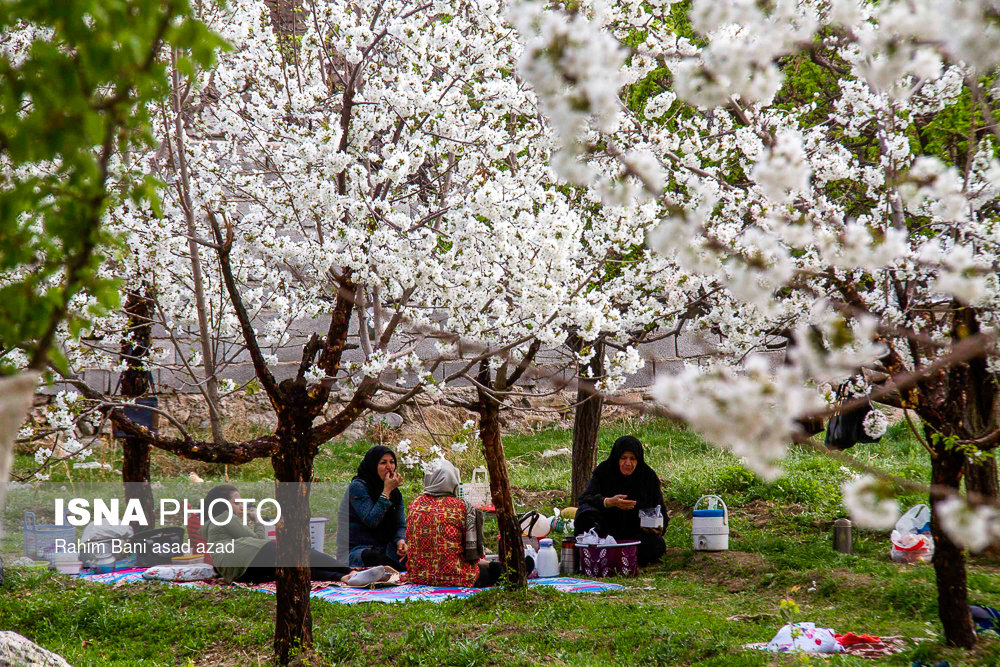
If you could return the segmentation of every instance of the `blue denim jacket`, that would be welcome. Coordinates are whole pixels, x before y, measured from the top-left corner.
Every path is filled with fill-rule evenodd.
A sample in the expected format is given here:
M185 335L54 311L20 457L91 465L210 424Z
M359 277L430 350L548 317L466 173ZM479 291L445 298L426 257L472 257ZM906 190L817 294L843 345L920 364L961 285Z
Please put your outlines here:
M373 547L384 551L390 548L395 553L396 541L405 539L406 529L405 510L402 504L396 509L389 500L381 496L375 501L371 500L365 483L360 480L353 480L348 487L349 509L349 548L352 555L360 548ZM389 532L389 526L394 528L393 539L387 544L379 539L378 535L384 535Z

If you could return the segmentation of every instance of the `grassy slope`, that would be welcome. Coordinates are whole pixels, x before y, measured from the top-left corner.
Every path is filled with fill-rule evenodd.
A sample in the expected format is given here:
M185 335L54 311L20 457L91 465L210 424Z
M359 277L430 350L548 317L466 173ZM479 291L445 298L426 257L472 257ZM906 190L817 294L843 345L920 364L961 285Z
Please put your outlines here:
M839 463L805 450L793 450L785 463L786 475L771 485L746 472L733 457L709 447L689 433L661 422L638 421L610 426L602 431L601 451L623 432L633 432L649 445L647 458L666 484L665 496L675 512L666 536L670 551L661 566L647 569L623 592L598 595L561 595L549 591L489 592L467 601L362 607L314 603L313 612L318 646L327 661L376 664L652 664L747 665L768 664L768 656L739 650L743 643L768 640L780 625L777 602L789 596L801 606L797 618L847 631L934 638L884 664L909 665L916 658L949 659L953 665L1000 663L1000 643L986 639L974 655L945 650L939 643L933 572L929 566L896 566L888 561L886 535L864 532L857 535L855 556L837 554L829 547L831 521L842 514L838 485L849 476ZM114 588L77 583L64 577L45 575L26 580L14 573L0 596L0 628L15 630L66 656L73 665L126 664L252 664L267 658L274 600L267 595L225 590L195 591L152 584ZM542 458L541 452L569 445L567 432L547 431L504 439L519 500L547 512L555 504L562 506L570 480L566 457ZM690 549L690 524L684 513L706 491L723 494L732 511L731 553L695 554ZM879 444L858 446L850 453L867 463L914 479L928 479L929 465L925 451L898 426ZM349 479L368 443L334 445L318 459L316 475L336 481ZM978 559L969 578L973 603L1000 603L1000 576L992 560ZM267 464L260 462L229 473L248 480L268 476ZM409 473L405 491L409 499L420 489L416 473ZM481 461L470 451L459 462L465 473ZM871 664L838 656L821 664Z

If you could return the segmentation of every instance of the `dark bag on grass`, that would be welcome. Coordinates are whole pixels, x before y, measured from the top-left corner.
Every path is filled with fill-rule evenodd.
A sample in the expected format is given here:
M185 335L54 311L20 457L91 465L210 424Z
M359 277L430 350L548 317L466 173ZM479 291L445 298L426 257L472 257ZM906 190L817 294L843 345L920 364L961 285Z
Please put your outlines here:
M873 408L869 400L867 405L848 411L839 410L831 418L827 426L825 437L825 445L830 448L845 450L860 442L865 443L879 442L880 438L872 438L864 431L864 419ZM847 389L850 383L850 379L838 388L837 395L839 406L851 400L847 395Z
M185 555L183 548L185 528L166 525L165 527L145 529L137 531L129 540L133 545L131 552L136 554L136 567L149 567L154 565L169 564L174 556Z

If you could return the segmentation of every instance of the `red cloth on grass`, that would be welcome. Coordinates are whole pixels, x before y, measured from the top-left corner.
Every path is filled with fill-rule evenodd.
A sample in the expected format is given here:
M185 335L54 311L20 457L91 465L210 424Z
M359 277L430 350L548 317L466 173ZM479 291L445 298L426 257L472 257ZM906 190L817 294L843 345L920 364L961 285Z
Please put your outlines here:
M848 646L865 643L881 643L881 637L862 634L848 633L834 635L838 643L842 646Z

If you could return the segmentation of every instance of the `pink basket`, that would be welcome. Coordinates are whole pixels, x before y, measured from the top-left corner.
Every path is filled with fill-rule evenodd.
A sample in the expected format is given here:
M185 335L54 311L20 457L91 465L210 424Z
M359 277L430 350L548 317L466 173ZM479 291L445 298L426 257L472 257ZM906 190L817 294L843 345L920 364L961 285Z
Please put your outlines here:
M637 548L640 543L637 541L621 543L614 545L585 545L577 544L581 571L584 575L592 577L603 577L612 576L635 577L638 573L638 565Z

